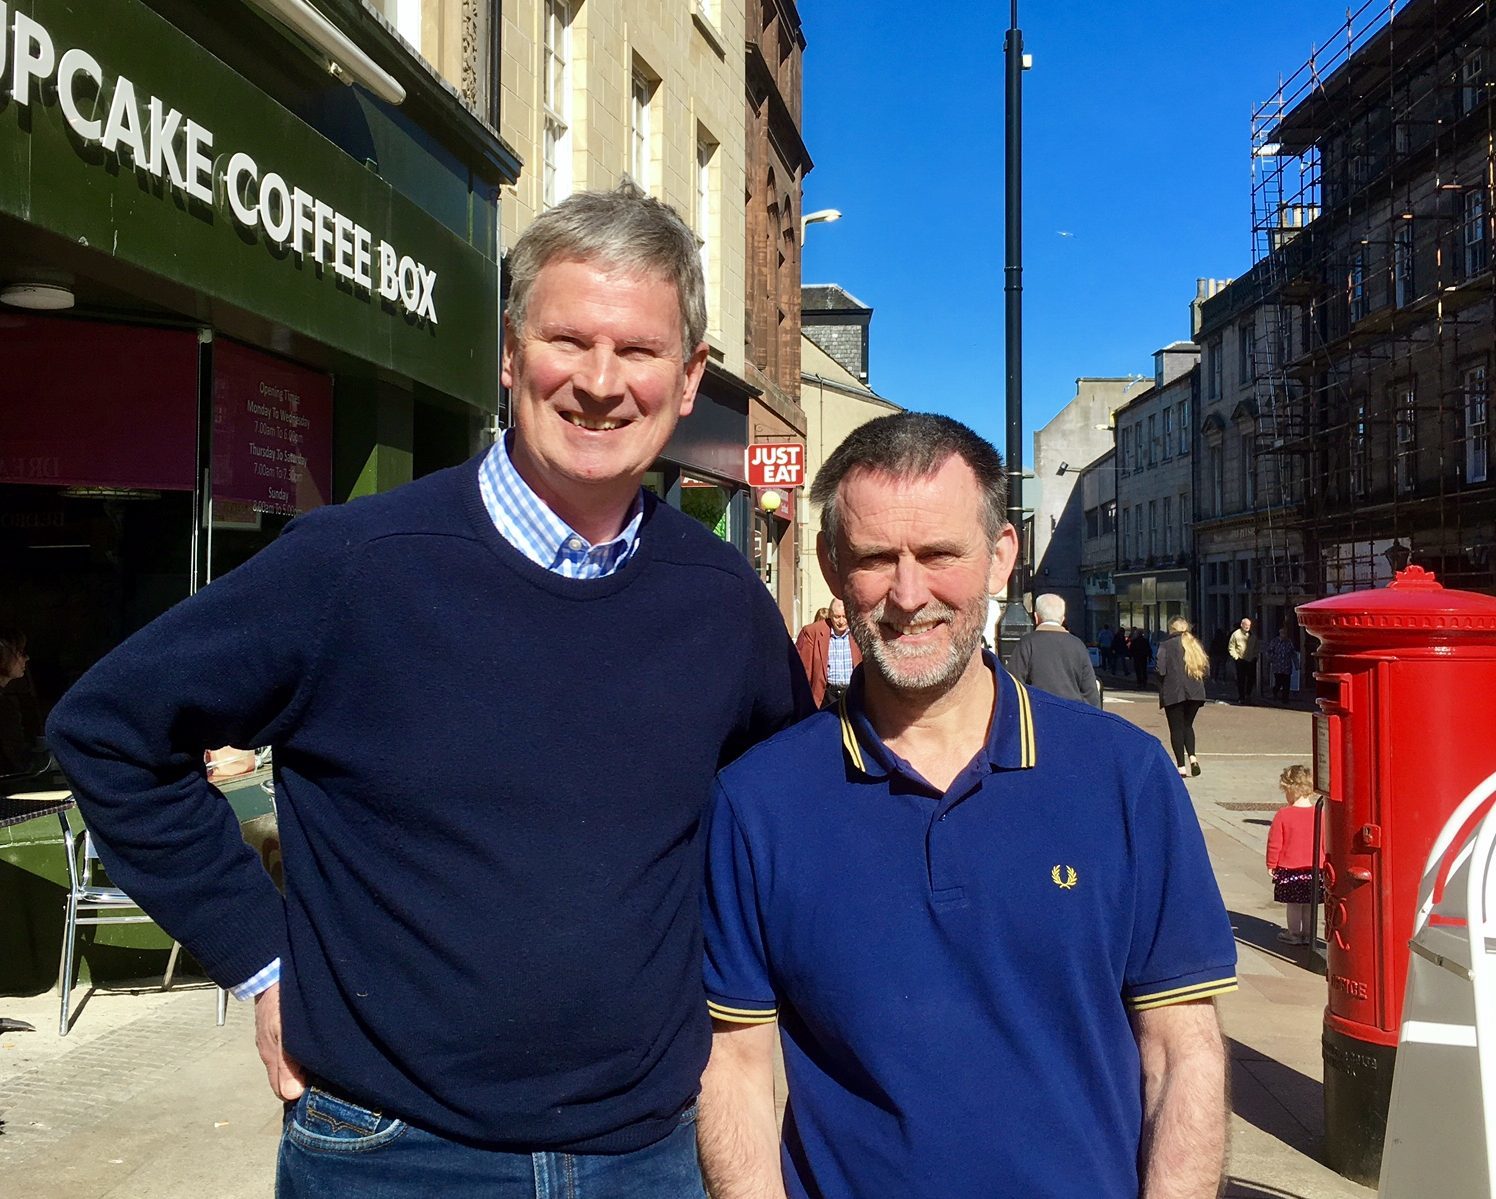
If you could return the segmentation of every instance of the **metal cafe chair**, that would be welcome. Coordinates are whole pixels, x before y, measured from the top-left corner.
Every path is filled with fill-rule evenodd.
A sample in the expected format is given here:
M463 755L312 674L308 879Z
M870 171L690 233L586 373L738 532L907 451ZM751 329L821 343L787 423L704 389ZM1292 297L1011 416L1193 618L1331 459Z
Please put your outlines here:
M73 830L67 811L58 812L68 870L68 890L59 988L61 993L59 1036L68 1036L70 1005L78 930L81 925L109 925L153 922L121 888L95 881L103 870L86 827L80 835ZM181 947L174 940L162 982L162 991L169 991ZM227 991L219 986L217 990L217 1024L222 1027L226 1020Z

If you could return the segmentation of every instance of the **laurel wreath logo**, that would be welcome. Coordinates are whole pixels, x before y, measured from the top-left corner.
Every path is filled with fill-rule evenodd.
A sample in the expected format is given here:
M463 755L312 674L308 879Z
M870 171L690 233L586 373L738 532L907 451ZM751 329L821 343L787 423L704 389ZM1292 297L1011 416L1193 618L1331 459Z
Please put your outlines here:
M1051 878L1055 885L1062 889L1072 889L1077 885L1078 877L1076 870L1070 866L1055 865L1051 872Z

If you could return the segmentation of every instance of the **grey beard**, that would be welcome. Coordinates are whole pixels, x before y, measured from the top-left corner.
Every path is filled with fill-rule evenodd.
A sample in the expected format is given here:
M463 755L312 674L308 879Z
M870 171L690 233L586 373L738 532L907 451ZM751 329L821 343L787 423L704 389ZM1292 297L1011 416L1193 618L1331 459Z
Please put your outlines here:
M867 662L871 663L885 683L897 691L914 694L947 691L957 682L981 644L982 627L987 611L988 597L983 596L964 612L940 603L927 604L908 619L910 623L928 619L946 620L953 627L949 650L943 659L914 670L899 670L902 654L878 635L877 625L885 616L887 601L882 601L869 613L848 610L852 635Z

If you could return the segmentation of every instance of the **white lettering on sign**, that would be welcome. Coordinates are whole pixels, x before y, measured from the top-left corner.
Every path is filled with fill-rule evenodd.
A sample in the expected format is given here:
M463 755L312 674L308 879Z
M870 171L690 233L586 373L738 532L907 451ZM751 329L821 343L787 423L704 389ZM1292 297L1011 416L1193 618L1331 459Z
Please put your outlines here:
M758 488L769 487L790 488L802 486L804 482L804 446L792 442L752 443L746 450L746 472L749 486Z
M383 240L376 244L371 232L316 195L273 172L262 173L255 159L241 151L213 158L214 133L158 96L140 97L134 82L120 74L109 85L102 65L85 48L69 47L60 54L51 34L37 20L0 0L0 105L8 93L18 106L47 101L54 85L56 101L69 128L85 145L97 145L117 160L159 180L204 205L216 206L218 194L232 219L247 230L259 229L271 245L292 250L300 259L331 271L365 296L375 293L374 260L378 255L377 295L390 307L433 325L438 324L435 303L437 272Z

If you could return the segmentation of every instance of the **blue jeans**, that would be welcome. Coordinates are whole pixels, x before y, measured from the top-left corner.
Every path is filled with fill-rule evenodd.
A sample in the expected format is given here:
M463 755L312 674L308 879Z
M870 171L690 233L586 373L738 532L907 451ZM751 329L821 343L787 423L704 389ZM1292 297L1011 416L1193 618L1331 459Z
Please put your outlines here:
M615 1155L550 1152L518 1153L479 1149L445 1139L312 1087L287 1110L278 1158L276 1199L464 1199L467 1195L487 1199L705 1199L696 1146L696 1110L694 1105L683 1115L676 1130L660 1142L636 1151Z

